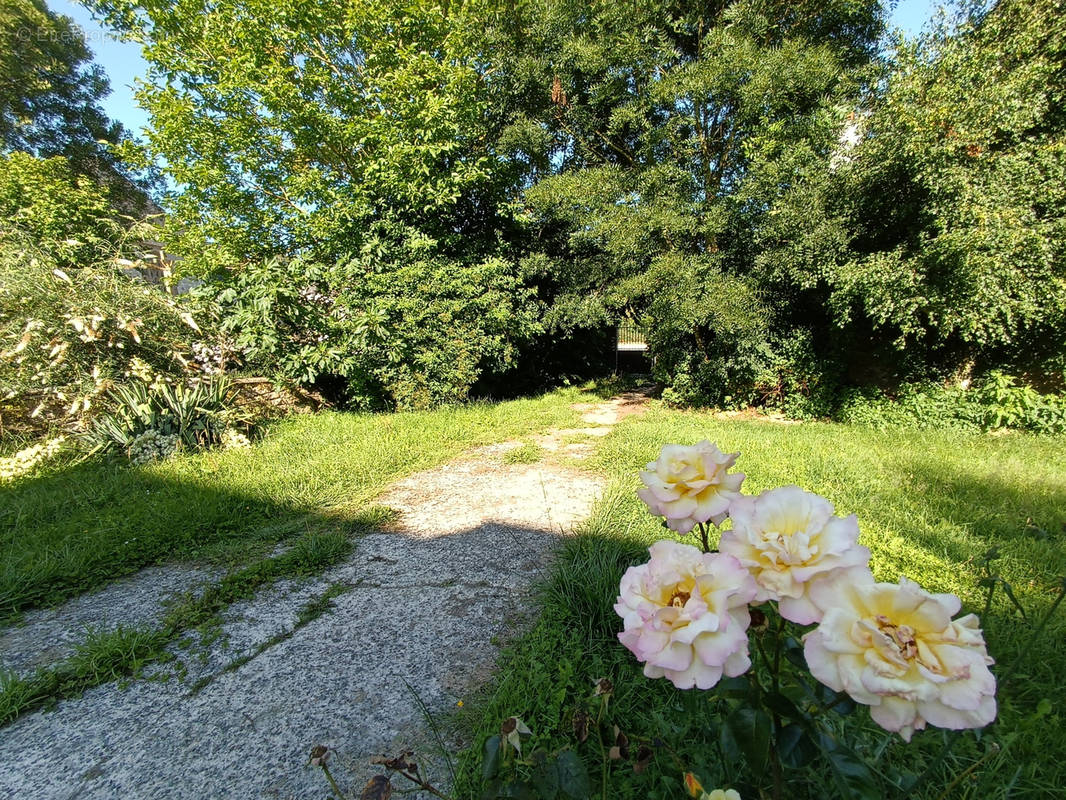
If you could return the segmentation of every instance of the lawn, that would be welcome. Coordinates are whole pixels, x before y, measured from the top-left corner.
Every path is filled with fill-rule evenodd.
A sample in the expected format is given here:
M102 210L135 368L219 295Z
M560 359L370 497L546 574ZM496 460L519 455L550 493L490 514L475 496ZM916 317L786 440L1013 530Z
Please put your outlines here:
M674 798L683 796L682 774L693 770L708 789L731 784L745 799L759 797L769 780L747 774L721 734L721 713L731 703L725 692L680 692L663 680L644 679L633 656L616 641L621 622L612 609L623 570L647 559L646 546L667 535L636 498L637 472L668 442L691 443L707 437L729 452L740 451L747 493L792 483L830 498L840 515L856 513L876 578L894 582L903 573L933 591L958 593L966 611L979 612L998 675L1016 669L998 693L999 719L979 735L967 731L941 765L934 763L947 734L932 728L917 734L910 746L876 727L861 707L841 722L859 733L858 754L872 764L880 786L867 796L893 797L893 789L932 769L920 798L1051 798L1066 784L1066 743L1059 734L1066 694L1061 678L1066 672L1066 614L1060 609L1036 641L1031 641L1034 625L1022 619L1001 589L985 615L984 557L993 546L1001 553L991 568L1008 582L1033 621L1049 609L1066 570L1066 448L1062 439L897 429L888 431L832 424L793 425L723 419L710 414L659 410L625 421L606 439L598 455L598 466L615 481L580 534L569 542L541 595L542 613L538 624L507 651L495 686L467 710L466 722L474 727L475 746L463 756L458 797L480 796L483 742L512 714L522 718L533 732L522 751L576 749L588 767L594 795L612 798ZM818 761L784 774L787 798L824 798L832 777ZM628 739L629 759L609 759L616 726ZM606 676L614 687L609 703L594 695L594 682ZM579 742L574 729L583 727L586 713L593 719L587 741ZM650 761L642 771L633 767L641 744ZM506 767L503 774L529 777L528 766Z

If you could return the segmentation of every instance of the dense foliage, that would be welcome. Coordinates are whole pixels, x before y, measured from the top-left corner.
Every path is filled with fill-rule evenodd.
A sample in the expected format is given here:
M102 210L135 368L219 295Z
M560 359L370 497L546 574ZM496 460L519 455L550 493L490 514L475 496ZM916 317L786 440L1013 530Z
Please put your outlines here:
M778 196L798 174L826 165L846 104L855 98L882 24L878 3L785 4L741 2L717 4L690 3L546 4L524 18L503 20L494 31L502 61L492 79L509 117L500 144L528 168L526 197L536 237L527 259L544 273L550 299L548 323L564 330L587 324L608 325L631 314L647 328L657 374L680 400L718 403L757 400L756 387L777 385L780 369L805 357L802 337L788 318L789 298L755 272L756 234Z
M63 155L41 160L22 151L0 156L0 434L37 434L54 427L82 429L93 414L109 405L108 388L127 381L183 380L209 366L197 362L197 344L211 338L195 319L210 320L187 298L178 298L139 279L137 269L158 265L144 259L143 241L155 235L156 227L123 219L108 197L106 186L76 173Z
M1066 314L1062 97L1065 27L1054 0L970 5L920 39L885 48L883 6L875 0L590 3L547 0L517 4L296 0L179 0L94 0L93 8L142 48L150 68L139 97L153 119L142 164L161 163L171 179L166 241L183 256L182 269L207 281L202 293L234 356L254 370L326 388L360 405L425 406L461 400L472 391L529 386L529 377L611 368L613 359L599 355L603 332L630 318L644 325L655 373L673 404L771 405L799 415L830 415L851 388L893 389L903 381L967 378L998 368L1058 388Z
M327 265L304 259L273 258L247 265L226 282L202 290L218 303L223 329L229 332L249 363L284 380L309 383L333 376L344 378L348 403L372 407L387 398L404 407L424 407L463 400L485 367L503 369L513 361L516 340L526 339L538 327L526 291L505 260L491 257L476 261L440 256L435 241L411 229L403 239L384 234L370 238L359 254Z
M158 375L182 376L190 359L190 342L200 336L186 304L158 289L126 276L112 258L73 267L56 257L63 247L45 246L28 239L5 236L0 239L0 424L5 432L29 432L53 424L75 425L99 404L104 392L116 382Z
M1027 385L1019 385L1014 377L998 371L992 371L975 386L967 388L945 386L932 382L903 384L890 395L876 388L853 389L840 394L834 415L837 420L882 428L901 427L931 429L953 428L992 431L1008 428L1055 434L1066 433L1066 399L1062 395L1040 392Z
M900 44L883 90L870 97L853 121L831 168L807 173L778 204L770 222L759 232L759 272L828 309L830 328L852 340L846 357L852 364L877 355L880 362L904 371L1003 366L1046 372L1066 365L1062 333L1066 319L1066 175L1063 171L1066 130L1062 90L1066 64L1066 27L1059 2L1002 0L985 13L966 19L957 30L942 26L916 44Z
M845 3L783 8L771 3L673 4L585 9L561 5L502 31L505 75L511 79L500 90L515 108L502 140L529 168L528 200L539 236L530 258L548 276L554 291L548 322L561 327L637 315L647 328L657 373L676 402L777 405L791 411L829 413L841 384L892 386L907 378L933 378L1002 366L1052 377L1061 368L1064 319L1062 125L1063 23L1053 4L1003 1L986 13L974 9L957 26L944 23L916 43L901 43L888 59L871 58L882 20L877 4Z
M385 2L188 2L109 2L99 4L113 22L143 44L151 69L141 100L154 116L148 143L182 190L171 199L173 229L187 264L219 286L227 326L252 355L270 359L284 376L306 381L329 375L347 381L349 394L365 402L385 400L406 406L423 406L462 398L483 371L510 367L514 346L534 331L532 298L511 263L508 240L514 226L511 168L493 149L483 53L477 49L477 4L450 7L422 1L401 7Z
M102 187L87 177L76 175L66 157L58 156L40 160L22 151L0 156L0 241L7 243L21 239L54 249L55 257L66 264L75 264L99 259L112 249L112 243L124 234L123 227L115 217L115 211Z

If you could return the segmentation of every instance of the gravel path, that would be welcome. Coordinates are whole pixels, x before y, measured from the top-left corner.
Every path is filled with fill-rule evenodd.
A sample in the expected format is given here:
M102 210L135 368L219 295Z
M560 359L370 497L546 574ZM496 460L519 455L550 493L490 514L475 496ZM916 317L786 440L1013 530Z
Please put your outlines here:
M348 559L314 580L284 581L225 611L221 635L194 654L178 651L190 668L185 680L155 678L101 686L48 711L28 714L0 731L0 798L153 798L323 798L330 795L322 774L306 764L312 745L329 745L331 769L343 788L354 797L377 768L369 766L370 757L413 749L436 784L448 784L448 770L436 749L421 706L439 719L491 677L499 641L514 633L530 615L529 586L547 566L558 539L587 514L601 487L600 478L561 464L555 452L575 460L588 453L589 444L572 440L601 435L621 416L641 410L639 396L579 407L589 428L546 432L535 439L548 455L531 465L506 464L505 455L519 441L481 448L452 463L408 477L389 488L378 501L401 512L395 529L363 536ZM23 670L65 653L86 624L109 625L154 619L166 595L195 586L211 576L197 570L148 571L54 610L30 615L24 627L0 631L0 660ZM330 611L299 627L300 609L331 588L341 590ZM464 744L449 738L445 744L452 750ZM190 692L197 679L206 683L197 693Z

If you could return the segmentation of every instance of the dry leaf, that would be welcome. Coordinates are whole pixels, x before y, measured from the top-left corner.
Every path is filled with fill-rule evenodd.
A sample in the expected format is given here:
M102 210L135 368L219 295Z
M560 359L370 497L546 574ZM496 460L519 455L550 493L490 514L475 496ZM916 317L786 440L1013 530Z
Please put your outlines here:
M636 753L636 758L633 766L635 774L641 774L646 770L652 759L654 752L648 746L641 746Z
M501 736L521 755L521 735L531 735L530 730L520 718L513 716L503 722L501 726Z
M367 783L359 796L360 800L389 800L392 793L392 787L389 779L382 775L374 775Z
M578 741L583 743L587 740L589 733L589 714L583 710L579 710L574 714L573 723L573 727L574 733Z

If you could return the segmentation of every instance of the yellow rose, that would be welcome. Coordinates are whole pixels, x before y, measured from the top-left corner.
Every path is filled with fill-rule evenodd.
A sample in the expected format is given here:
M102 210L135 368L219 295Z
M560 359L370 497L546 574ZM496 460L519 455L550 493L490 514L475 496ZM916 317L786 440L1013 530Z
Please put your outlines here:
M905 741L928 724L950 729L979 728L991 723L996 715L996 680L988 668L994 661L988 656L977 617L971 614L952 621L962 604L954 594L930 594L909 579L901 578L899 584L839 581L815 587L816 603L827 610L818 628L804 637L805 657L813 677L832 689L846 692L854 701L870 706L872 719L885 729L899 733Z
M718 526L728 515L730 504L739 497L740 486L745 477L743 473L726 473L735 463L739 453L727 454L721 452L714 443L704 440L692 446L667 444L663 447L657 460L648 464L646 470L639 474L645 487L636 492L654 514L664 517L669 528L680 533L688 533L699 523L711 521Z

